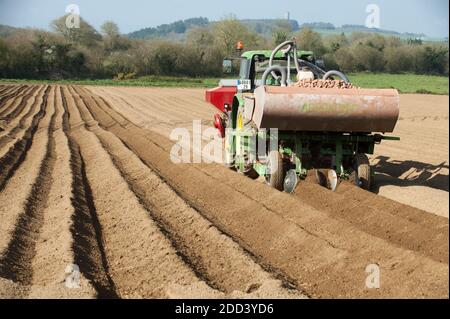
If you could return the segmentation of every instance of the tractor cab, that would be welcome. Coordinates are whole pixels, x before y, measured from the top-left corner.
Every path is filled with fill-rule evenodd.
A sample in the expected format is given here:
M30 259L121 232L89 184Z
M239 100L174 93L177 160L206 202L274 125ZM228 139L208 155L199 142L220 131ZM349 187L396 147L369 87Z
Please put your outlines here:
M296 82L298 78L297 74L302 73L304 78L322 78L325 73L323 60L315 58L312 51L296 50L296 54L292 54L292 50L288 52L281 50L275 52L271 50L260 50L248 51L241 53L243 47L243 43L239 42L236 50L240 56L238 57L228 57L223 60L223 73L228 75L233 74L237 74L234 69L239 68L238 79L222 79L219 83L218 87L206 91L205 100L212 104L222 112L226 112L226 107L230 106L241 98L241 93L252 93L257 87L262 85L262 77L265 71L274 63L282 67L287 70L288 84ZM280 81L282 78L276 70L271 73L275 76L267 79L265 84L270 85L281 85ZM298 59L298 64L294 63L294 56Z
M259 50L257 51L248 51L243 53L240 58L239 78L238 87L240 83L242 85L239 88L243 91L253 91L256 87L261 85L261 79L264 72L270 65L270 59L272 52L271 50ZM298 56L300 59L313 65L317 65L312 51L297 51ZM280 51L272 58L277 64L287 68L288 60L288 56L284 52ZM294 64L291 64L289 72L292 76L290 81L296 81L295 77L296 73ZM276 85L276 82L272 77L267 84ZM319 65L322 60L317 60Z

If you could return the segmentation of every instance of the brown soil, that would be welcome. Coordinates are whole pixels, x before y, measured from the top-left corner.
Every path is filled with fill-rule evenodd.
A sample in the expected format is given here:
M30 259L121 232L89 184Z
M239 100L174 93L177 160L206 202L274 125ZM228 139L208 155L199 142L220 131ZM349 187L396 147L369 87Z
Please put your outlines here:
M163 89L4 85L0 89L0 166L0 297L7 298L65 297L72 298L115 298L248 297L252 298L357 297L448 297L448 219L420 209L443 215L442 192L448 195L448 148L438 149L448 138L448 129L444 129L441 122L448 122L448 110L442 108L440 97L429 98L431 118L424 119L419 96L402 96L402 114L396 131L403 141L379 146L371 162L379 168L374 193L366 192L343 182L335 193L320 187L309 178L301 183L293 195L282 193L227 169L219 164L174 164L168 156L173 143L168 137L174 127L184 127L192 131L192 120L200 120L205 129L211 126L214 109L203 101L203 91L195 89ZM365 288L366 265L379 264L381 275L381 286L378 290ZM80 271L80 288L68 288L66 268L76 264ZM442 168L416 166L397 163L406 160L436 165L443 158ZM424 134L416 134L414 122L420 120L427 129ZM416 154L411 144L416 138L426 151ZM422 199L434 204L415 203L423 190L430 190ZM418 178L413 178L412 167L423 170ZM412 196L405 204L405 191ZM389 178L398 182L389 184Z

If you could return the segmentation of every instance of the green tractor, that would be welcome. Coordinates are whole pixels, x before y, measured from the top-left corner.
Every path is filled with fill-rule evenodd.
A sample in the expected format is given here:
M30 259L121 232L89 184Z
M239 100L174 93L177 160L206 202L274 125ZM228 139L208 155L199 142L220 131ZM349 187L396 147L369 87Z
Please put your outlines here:
M281 191L292 192L300 179L304 179L309 170L314 170L319 184L335 190L341 179L352 180L357 186L370 190L372 174L367 154L373 154L375 144L380 143L382 139L399 140L383 134L392 132L397 122L399 111L399 95L395 89L365 89L353 88L345 74L334 70L326 72L320 60L315 60L312 52L298 50L294 41L286 41L277 46L274 50L248 51L241 54L239 76L239 80L221 80L219 87L206 91L206 100L216 106L222 113L215 115L214 124L223 139L225 164L243 174L252 178L263 176L269 185ZM233 62L227 58L224 62L224 69L230 71Z

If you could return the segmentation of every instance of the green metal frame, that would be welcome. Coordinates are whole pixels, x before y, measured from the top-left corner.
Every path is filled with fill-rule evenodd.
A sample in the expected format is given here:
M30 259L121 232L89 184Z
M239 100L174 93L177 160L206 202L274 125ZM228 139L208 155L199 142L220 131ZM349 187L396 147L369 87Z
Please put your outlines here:
M337 174L343 177L349 174L349 171L345 170L343 166L343 162L344 156L353 156L361 150L367 154L373 154L375 144L379 143L382 139L391 140L399 140L399 137L388 137L377 134L363 135L353 134L325 133L321 134L304 132L279 132L278 135L279 140L283 140L289 144L295 145L293 148L287 147L280 148L279 151L286 156L294 158L296 173L301 177L306 176L307 170L313 168L305 166L301 159L302 155L311 155L310 146L310 142L320 142L327 146L321 146L319 153L323 156L333 156L335 160L335 169ZM250 131L235 132L232 133L234 142L238 134L241 142L238 146L233 143L233 147L240 147L243 154L252 150L256 150L256 145L252 144L258 137L264 139L259 131L255 134ZM264 175L267 168L265 164L258 162L254 162L254 168L260 175ZM245 162L243 157L236 156L236 168L242 170L244 169ZM234 152L236 155L236 148Z

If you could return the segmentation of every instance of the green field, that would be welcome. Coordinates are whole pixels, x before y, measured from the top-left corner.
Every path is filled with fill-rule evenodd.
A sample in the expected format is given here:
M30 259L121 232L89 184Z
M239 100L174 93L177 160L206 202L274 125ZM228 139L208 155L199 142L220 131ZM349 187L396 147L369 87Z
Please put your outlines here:
M88 85L111 86L136 86L159 87L213 87L217 85L219 78L194 78L184 77L162 76L144 76L134 79L124 80L102 79L98 79L92 80L88 79L78 80L38 80L0 79L0 83L19 83L42 84L65 84Z
M362 73L347 74L350 79L356 86L364 88L396 88L402 93L448 94L449 94L449 78L442 76L421 75L409 74L384 74ZM16 80L0 79L0 83L27 83L36 84L41 83L64 84L95 85L112 86L136 86L159 87L191 87L208 88L216 86L221 78L198 78L178 77L146 76L135 79L127 80L60 80L56 81L34 80Z
M379 35L387 37L395 37L404 40L412 39L417 38L421 38L425 42L429 43L430 42L449 42L443 37L432 37L419 34L398 33L394 33L384 30L374 31L373 29L359 28L345 28L340 27L333 29L328 29L312 28L312 30L318 33L323 37L335 35L339 35L343 34L349 38L354 33L360 33L374 35L378 34Z
M421 75L409 74L384 74L362 73L357 73L355 74L349 74L348 76L351 82L360 87L365 88L395 88L401 93L414 93L437 94L449 94L449 78L442 76Z

